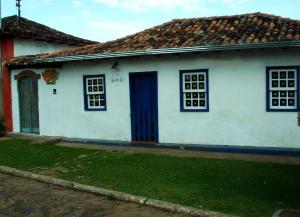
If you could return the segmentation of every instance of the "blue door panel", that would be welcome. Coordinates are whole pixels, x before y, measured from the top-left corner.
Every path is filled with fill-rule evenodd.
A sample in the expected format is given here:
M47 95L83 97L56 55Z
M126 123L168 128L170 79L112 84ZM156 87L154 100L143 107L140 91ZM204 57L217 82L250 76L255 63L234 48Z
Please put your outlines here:
M130 89L131 111L131 117L132 139L133 141L150 142L158 142L158 126L157 90L157 75L155 71L150 73L130 73Z

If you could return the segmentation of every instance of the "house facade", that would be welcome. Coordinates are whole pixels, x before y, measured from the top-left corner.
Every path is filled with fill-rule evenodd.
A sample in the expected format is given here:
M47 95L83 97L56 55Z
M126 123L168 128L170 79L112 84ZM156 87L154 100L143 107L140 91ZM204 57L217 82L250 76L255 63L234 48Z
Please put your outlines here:
M5 62L14 57L44 53L56 51L68 48L96 43L87 40L72 36L27 19L22 17L20 19L20 27L19 24L18 16L10 16L2 19L2 27L0 31L1 62ZM0 86L1 91L0 98L0 112L5 118L7 130L12 132L12 120L11 97L11 86L10 75L6 67L2 66L0 70L1 74L1 82Z
M300 22L264 14L257 13L237 16L176 20L115 41L99 44L92 47L61 51L53 54L38 55L33 58L16 58L7 64L11 72L12 86L13 132L36 132L42 135L61 136L72 138L107 140L114 141L167 143L205 145L221 145L290 148L300 148L300 128L297 121L299 108L299 73L300 45L299 40ZM26 99L26 81L35 94L31 108L31 117L27 117ZM287 25L293 32L291 41L287 35L280 42L270 31L282 31ZM48 69L53 71L55 83L48 84L44 74ZM172 43L182 45L176 47ZM273 39L268 38L269 33Z

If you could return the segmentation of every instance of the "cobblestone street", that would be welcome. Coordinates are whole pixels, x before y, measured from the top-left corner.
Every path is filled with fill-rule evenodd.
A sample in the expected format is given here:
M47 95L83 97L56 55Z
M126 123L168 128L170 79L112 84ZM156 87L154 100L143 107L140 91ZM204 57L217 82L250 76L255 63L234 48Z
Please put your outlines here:
M109 217L107 216L115 217L119 216L126 217L150 217L154 216L157 217L179 216L184 217L185 215L166 212L162 210L157 209L132 203L123 202L91 194L69 190L22 178L12 176L0 173L0 217L20 217L24 216L33 217L74 217Z

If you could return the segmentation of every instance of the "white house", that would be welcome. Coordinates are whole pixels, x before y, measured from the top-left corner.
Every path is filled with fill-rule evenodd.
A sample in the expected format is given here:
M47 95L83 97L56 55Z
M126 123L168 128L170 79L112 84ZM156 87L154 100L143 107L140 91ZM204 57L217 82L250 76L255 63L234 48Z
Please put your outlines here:
M14 57L26 55L32 55L56 51L66 48L76 47L96 43L91 41L80 38L64 33L22 17L18 18L18 16L11 16L5 17L1 20L2 23L0 31L0 58L2 63ZM1 80L0 85L0 112L4 117L8 131L12 131L12 119L11 96L11 86L10 75L5 66L1 66L0 69Z
M300 128L297 121L299 108L300 21L259 13L232 16L175 20L114 41L32 57L12 59L6 66L11 70L12 90L13 132L37 132L42 135L61 136L72 138L142 142L206 145L220 145L287 148L300 148ZM23 100L27 93L32 93L29 100ZM45 70L51 72L45 80ZM58 79L55 70L59 72Z

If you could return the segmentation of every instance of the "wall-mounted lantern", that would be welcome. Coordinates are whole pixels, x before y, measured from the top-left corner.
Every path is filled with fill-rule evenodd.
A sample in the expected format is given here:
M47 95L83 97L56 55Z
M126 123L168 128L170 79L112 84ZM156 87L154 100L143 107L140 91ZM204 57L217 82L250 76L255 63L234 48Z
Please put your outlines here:
M112 65L112 69L118 69L119 65L118 61L114 62Z

